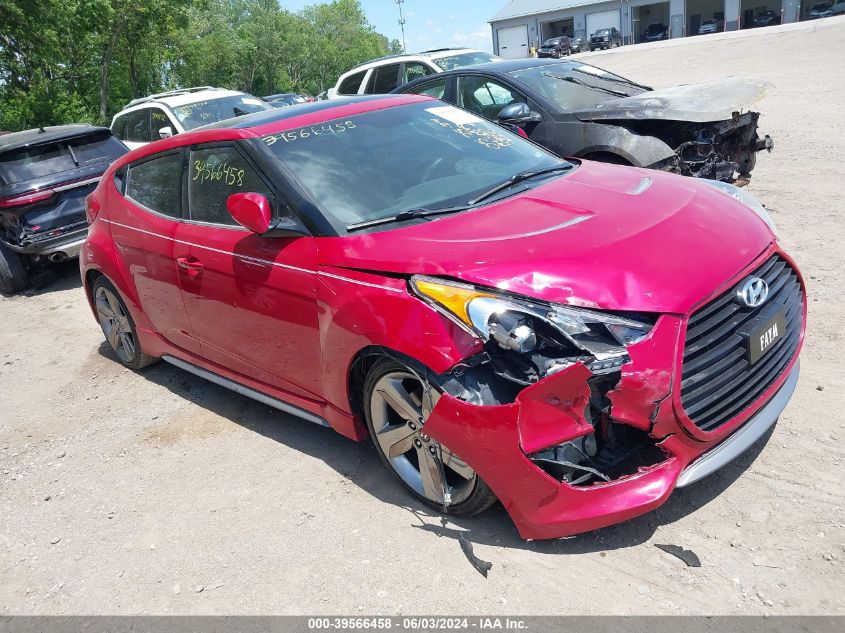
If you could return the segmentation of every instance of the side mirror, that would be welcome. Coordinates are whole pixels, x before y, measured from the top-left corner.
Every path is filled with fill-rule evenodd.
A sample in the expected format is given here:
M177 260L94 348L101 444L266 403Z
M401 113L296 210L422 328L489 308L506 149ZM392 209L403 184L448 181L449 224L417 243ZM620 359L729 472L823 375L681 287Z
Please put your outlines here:
M520 126L533 122L539 122L541 119L541 114L531 111L527 104L523 103L513 103L504 107L498 114L497 119L500 124Z
M160 128L158 132L160 139L164 139L173 136L173 130L169 125L164 127Z
M287 214L273 222L271 202L263 195L253 192L244 192L230 195L227 199L227 209L232 217L241 225L258 235L266 237L293 237L310 235L309 231L298 218Z
M266 197L260 194L252 192L231 194L227 199L227 209L233 218L242 226L259 235L267 233L270 228L272 217L272 212L270 203Z

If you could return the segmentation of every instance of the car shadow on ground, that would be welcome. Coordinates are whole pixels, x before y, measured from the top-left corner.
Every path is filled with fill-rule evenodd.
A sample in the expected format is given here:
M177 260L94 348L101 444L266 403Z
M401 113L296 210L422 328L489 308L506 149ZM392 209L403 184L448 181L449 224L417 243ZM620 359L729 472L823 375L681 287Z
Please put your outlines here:
M728 488L751 466L770 438L772 429L746 452L719 471L687 488L676 490L664 505L652 512L624 523L568 538L530 542L522 540L504 508L500 504L482 515L466 518L440 515L437 511L410 497L384 467L370 441L354 442L333 431L278 411L165 363L161 362L140 372L143 377L200 406L243 427L324 462L342 476L382 502L405 508L408 512L409 528L423 530L438 538L458 539L461 533L473 543L533 551L556 555L572 555L628 548L647 542L660 526L669 525L705 506ZM115 359L105 341L99 349L100 355ZM289 482L297 486L302 482Z

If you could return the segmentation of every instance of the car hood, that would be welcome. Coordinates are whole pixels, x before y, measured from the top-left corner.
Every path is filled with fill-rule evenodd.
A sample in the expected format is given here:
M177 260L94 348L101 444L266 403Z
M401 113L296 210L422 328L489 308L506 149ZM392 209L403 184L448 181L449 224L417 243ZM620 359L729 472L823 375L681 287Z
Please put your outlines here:
M697 122L720 121L730 119L733 113L739 111L762 98L770 84L764 81L728 78L647 91L633 96L616 99L572 112L574 116L583 121L612 120L642 120L655 119Z
M774 237L763 222L749 209L718 190L690 178L641 169L584 161L577 169L536 188L479 209L396 229L320 240L320 265L403 275L422 274L448 277L558 303L605 309L684 313L736 275L770 245Z

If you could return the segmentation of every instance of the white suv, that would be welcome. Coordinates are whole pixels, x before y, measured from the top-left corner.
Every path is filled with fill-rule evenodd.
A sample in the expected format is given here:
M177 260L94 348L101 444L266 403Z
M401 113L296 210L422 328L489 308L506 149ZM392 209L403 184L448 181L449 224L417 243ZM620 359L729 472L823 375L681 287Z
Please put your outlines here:
M361 94L387 94L397 87L416 78L461 67L501 60L497 56L479 50L462 48L454 49L448 48L427 51L416 54L397 55L380 58L360 65L342 75L334 88L329 89L327 95L328 99Z
M171 91L133 100L113 117L111 128L113 134L131 149L205 125L237 116L272 109L270 105L258 98L242 92L204 86Z

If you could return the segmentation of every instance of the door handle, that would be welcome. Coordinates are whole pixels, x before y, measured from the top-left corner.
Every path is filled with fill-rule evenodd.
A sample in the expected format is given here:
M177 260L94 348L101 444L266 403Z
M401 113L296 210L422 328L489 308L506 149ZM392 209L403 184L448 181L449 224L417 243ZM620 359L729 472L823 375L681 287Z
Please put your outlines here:
M180 257L176 259L178 267L186 273L189 278L194 279L199 276L203 269L203 264L199 261L189 257Z

